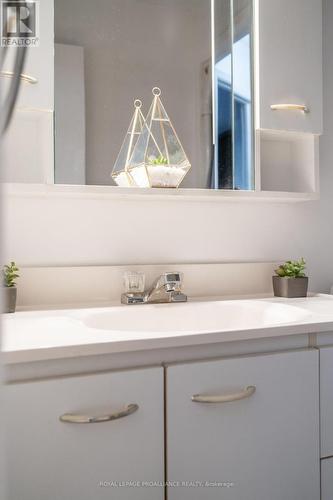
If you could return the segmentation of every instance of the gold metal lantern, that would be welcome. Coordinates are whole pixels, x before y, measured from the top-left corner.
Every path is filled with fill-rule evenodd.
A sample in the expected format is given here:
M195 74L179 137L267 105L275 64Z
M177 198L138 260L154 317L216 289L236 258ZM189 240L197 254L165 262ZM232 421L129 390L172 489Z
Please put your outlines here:
M141 100L137 99L134 102L134 107L135 109L128 129L124 140L115 163L111 175L112 178L117 185L121 187L134 187L136 186L128 170L130 160L136 143L142 131L145 120L141 110L142 104Z
M160 99L161 90L155 86L152 91L154 97L147 116L130 158L127 171L136 186L140 187L163 188L177 188L181 183L191 166L175 130Z

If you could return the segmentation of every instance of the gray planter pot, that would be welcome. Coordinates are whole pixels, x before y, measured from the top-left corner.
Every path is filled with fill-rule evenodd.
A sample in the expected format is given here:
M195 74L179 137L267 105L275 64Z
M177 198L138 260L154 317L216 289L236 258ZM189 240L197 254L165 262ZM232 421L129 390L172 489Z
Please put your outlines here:
M303 297L307 297L308 283L308 277L292 278L273 276L273 285L274 295L278 297L292 298Z
M2 312L5 313L14 313L16 309L17 289L16 287L3 287L2 290Z

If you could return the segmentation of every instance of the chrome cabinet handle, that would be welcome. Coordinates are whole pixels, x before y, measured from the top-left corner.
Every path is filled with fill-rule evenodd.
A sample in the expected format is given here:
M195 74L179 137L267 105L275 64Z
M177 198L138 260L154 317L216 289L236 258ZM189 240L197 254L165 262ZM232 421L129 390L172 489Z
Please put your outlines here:
M60 416L59 419L61 422L79 424L97 423L101 423L116 420L130 415L137 411L140 407L136 404L130 404L122 410L115 412L111 414L98 416L79 414L72 414L68 413Z
M279 110L296 110L301 111L305 113L309 113L310 111L308 107L309 106L298 104L273 104L269 107L274 111Z
M244 399L249 397L253 395L256 390L256 386L248 386L242 391L235 393L223 395L193 395L191 399L193 402L204 403L222 403L231 402Z
M21 72L18 76L18 78L22 81L26 83L32 84L36 84L38 83L38 79L29 75L22 73ZM8 71L2 70L4 71L0 71L0 75L1 77L10 78L14 78L15 75L13 71Z

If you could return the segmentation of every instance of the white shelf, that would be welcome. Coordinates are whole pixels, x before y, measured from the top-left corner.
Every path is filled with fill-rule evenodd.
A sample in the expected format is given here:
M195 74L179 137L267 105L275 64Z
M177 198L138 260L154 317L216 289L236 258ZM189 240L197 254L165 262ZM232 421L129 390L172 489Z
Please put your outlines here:
M226 202L247 202L251 201L260 202L300 202L317 200L320 197L318 192L303 193L299 192L250 191L211 190L205 189L168 189L146 188L142 189L138 188L122 188L114 186L89 186L85 185L79 186L68 185L5 183L3 186L3 191L5 195L13 197L56 197L96 199L121 199L141 201L171 201Z
M313 134L285 131L269 130L256 130L256 182L257 190L269 196L277 194L282 197L284 193L288 198L303 199L319 199L319 137Z

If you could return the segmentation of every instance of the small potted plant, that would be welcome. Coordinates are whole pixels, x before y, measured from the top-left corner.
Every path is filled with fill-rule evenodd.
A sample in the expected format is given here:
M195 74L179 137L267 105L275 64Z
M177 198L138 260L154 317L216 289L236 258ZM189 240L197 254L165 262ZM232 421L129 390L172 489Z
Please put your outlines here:
M11 262L10 264L3 267L3 303L2 312L7 313L11 313L15 312L16 306L17 291L16 284L15 280L19 277L19 269L15 263L16 262Z
M287 261L283 264L282 264L275 270L276 276L273 276L273 285L274 295L278 297L292 298L301 297L307 297L308 279L304 272L306 265L304 258L302 258L297 261Z
M168 164L168 160L162 155L160 155L160 156L156 158L157 157L150 157L149 160L149 164L152 165L166 165Z

